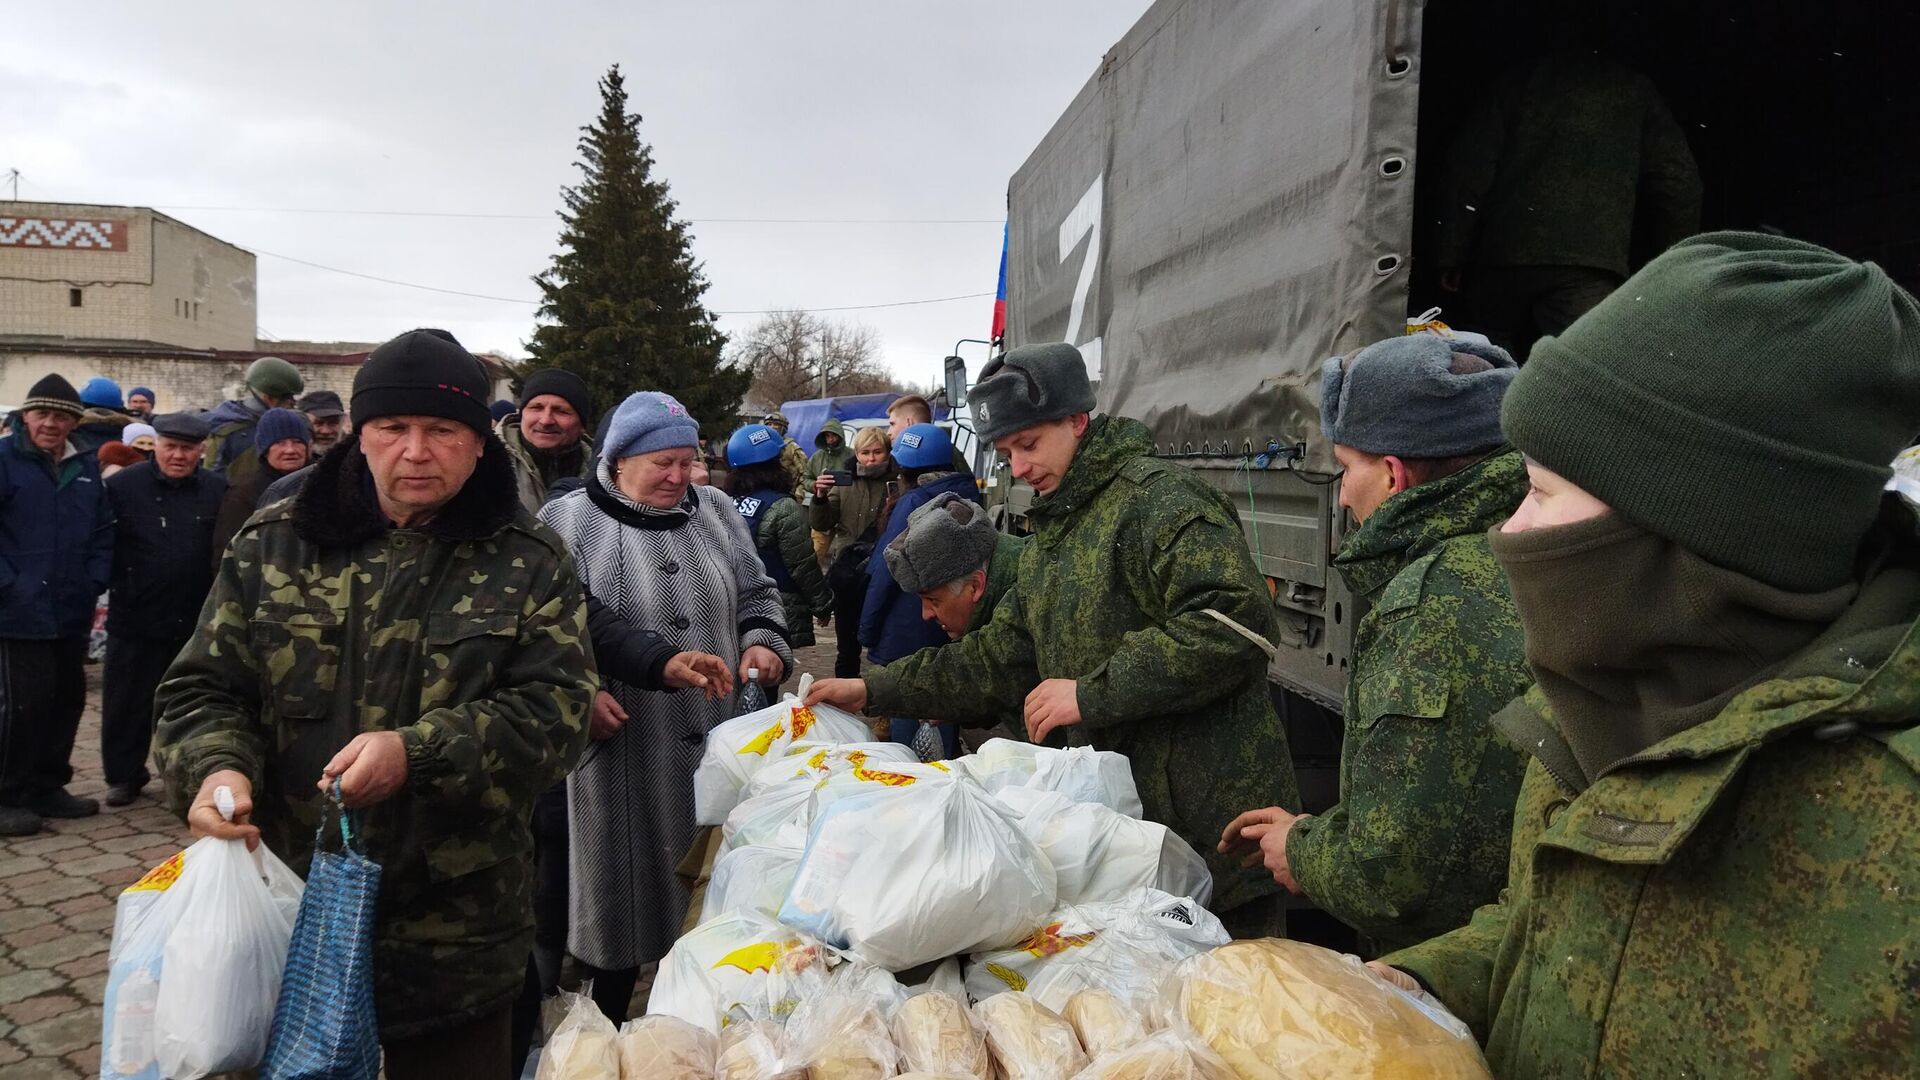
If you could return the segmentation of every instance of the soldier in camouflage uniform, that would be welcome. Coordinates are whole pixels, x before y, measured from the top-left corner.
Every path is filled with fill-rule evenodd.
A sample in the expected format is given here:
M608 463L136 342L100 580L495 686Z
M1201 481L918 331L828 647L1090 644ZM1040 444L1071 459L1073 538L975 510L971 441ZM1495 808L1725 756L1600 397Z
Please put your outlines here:
M776 431L784 441L780 457L781 465L794 480L793 495L796 502L804 505L811 491L813 475L809 471L809 457L797 441L788 436L789 422L782 412L775 411L765 417L762 423Z
M1488 548L1487 532L1510 516L1526 493L1526 476L1520 454L1502 445L1498 407L1516 366L1504 349L1422 333L1390 339L1326 364L1322 398L1323 427L1344 470L1339 499L1359 524L1334 561L1352 592L1371 606L1356 631L1346 696L1340 803L1321 815L1297 817L1277 808L1247 811L1228 826L1221 849L1263 862L1277 880L1385 949L1411 944L1463 924L1500 889L1524 757L1488 720L1528 686L1520 625L1503 577Z
M303 873L328 806L323 778L336 776L371 857L383 866L374 948L375 994L388 1077L505 1075L508 1057L508 1008L524 977L532 932L529 816L535 797L567 772L582 750L597 679L588 647L583 592L561 542L519 506L511 462L489 430L484 377L476 361L442 331L412 331L376 349L356 377L352 405L358 430L317 465L297 497L254 516L232 542L199 620L202 628L172 665L157 695L157 750L173 806L199 834L257 837ZM233 788L239 813L229 825L212 806L220 785Z
M1425 985L1480 1036L1497 1077L1913 1077L1920 1045L1920 577L1920 541L1911 509L1883 490L1891 457L1913 437L1920 413L1920 306L1877 268L1784 238L1716 232L1677 245L1559 337L1543 339L1506 396L1503 429L1528 458L1530 494L1490 543L1512 586L1537 684L1495 720L1532 756L1516 808L1507 889L1465 927L1385 957L1375 970Z
M1123 417L1089 417L1095 401L1078 349L1057 343L1015 348L986 368L971 398L977 432L1009 458L1013 473L1042 493L1031 514L1037 530L1020 558L1019 587L1003 597L988 625L943 648L926 650L869 673L865 679L816 682L812 698L888 716L989 721L1010 711L1023 713L1030 739L1091 745L1128 755L1148 818L1167 825L1211 858L1216 906L1234 931L1261 937L1285 925L1276 885L1264 871L1248 871L1213 851L1221 830L1236 812L1250 805L1299 805L1287 741L1268 695L1265 658L1259 648L1210 614L1215 611L1261 634L1273 635L1273 609L1228 499L1188 471L1152 457L1152 440L1144 425Z

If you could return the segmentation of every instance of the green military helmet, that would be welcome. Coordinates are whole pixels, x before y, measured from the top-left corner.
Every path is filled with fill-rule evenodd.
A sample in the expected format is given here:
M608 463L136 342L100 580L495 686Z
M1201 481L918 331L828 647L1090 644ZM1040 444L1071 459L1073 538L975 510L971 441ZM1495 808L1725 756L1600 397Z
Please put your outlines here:
M790 427L787 417L781 412L776 410L768 413L762 418L761 423L773 428L783 436L787 435Z
M304 380L296 368L286 360L271 356L264 356L255 360L246 371L245 385L257 393L275 400L294 398L304 391Z

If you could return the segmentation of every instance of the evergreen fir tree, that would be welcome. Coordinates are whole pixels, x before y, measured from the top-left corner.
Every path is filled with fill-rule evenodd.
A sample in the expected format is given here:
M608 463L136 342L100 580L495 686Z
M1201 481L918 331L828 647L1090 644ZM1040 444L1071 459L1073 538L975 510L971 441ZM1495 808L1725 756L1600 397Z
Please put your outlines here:
M703 434L721 437L735 425L737 407L751 379L750 373L721 362L726 339L701 301L708 282L691 254L687 224L673 216L676 206L664 181L654 178L651 148L639 138L640 115L627 113L627 96L617 64L599 83L603 106L595 125L583 128L579 143L582 184L563 190L561 249L549 269L534 278L544 297L529 350L533 358L528 367L561 367L584 378L599 410L610 410L634 390L661 390L675 395L702 424Z

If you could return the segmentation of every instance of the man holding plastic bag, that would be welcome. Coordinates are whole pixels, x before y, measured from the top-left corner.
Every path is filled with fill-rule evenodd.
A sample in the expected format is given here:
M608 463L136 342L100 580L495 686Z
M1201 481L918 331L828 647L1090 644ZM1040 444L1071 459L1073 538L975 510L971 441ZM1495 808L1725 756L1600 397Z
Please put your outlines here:
M1086 743L1129 756L1147 818L1166 824L1209 858L1216 907L1234 933L1265 937L1285 925L1276 885L1268 874L1244 870L1214 851L1220 832L1238 811L1252 805L1300 805L1286 738L1267 693L1265 655L1230 622L1271 638L1274 610L1227 499L1189 472L1152 456L1152 436L1137 420L1091 414L1095 401L1082 356L1071 344L1055 343L1017 347L987 366L972 396L977 432L1008 458L1013 474L1040 492L1031 514L1036 531L1021 557L1018 588L1002 599L988 625L943 648L926 650L855 679L817 683L809 699L884 715L946 720L987 719L1009 711L1022 713L1030 739Z
M587 642L583 593L560 542L519 506L511 460L490 430L485 378L477 362L444 331L405 333L375 351L356 377L352 405L357 430L317 466L296 498L258 514L232 541L200 619L201 630L171 668L157 695L157 744L171 803L200 835L259 838L304 873L327 803L322 778L336 778L368 855L383 868L373 946L375 997L387 1076L500 1075L507 1069L509 1006L523 979L532 931L529 815L535 796L563 776L584 747L588 711L597 683ZM222 784L235 792L235 819L223 822L212 797Z

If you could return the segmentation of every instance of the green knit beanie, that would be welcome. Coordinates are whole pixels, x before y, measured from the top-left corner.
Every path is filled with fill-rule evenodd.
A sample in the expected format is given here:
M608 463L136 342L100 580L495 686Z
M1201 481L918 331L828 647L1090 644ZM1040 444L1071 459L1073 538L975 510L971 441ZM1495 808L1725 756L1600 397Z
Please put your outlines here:
M1541 339L1503 401L1503 428L1513 445L1642 526L1719 565L1796 592L1826 590L1850 580L1859 544L1876 518L1893 458L1920 433L1920 306L1880 269L1811 244L1760 234L1719 231L1683 241L1645 267L1559 336Z

